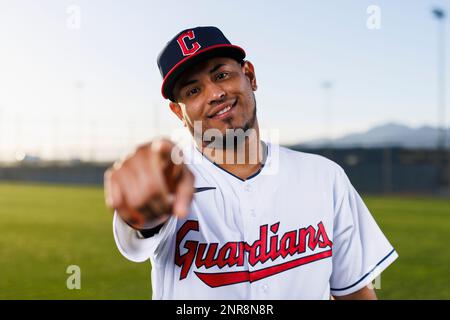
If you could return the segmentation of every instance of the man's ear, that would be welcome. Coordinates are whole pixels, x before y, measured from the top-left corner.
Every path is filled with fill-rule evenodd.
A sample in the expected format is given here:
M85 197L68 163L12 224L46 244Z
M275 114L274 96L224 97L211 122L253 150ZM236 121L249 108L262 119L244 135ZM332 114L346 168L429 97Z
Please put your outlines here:
M176 102L170 102L169 106L172 112L182 121L184 126L186 126L185 120L183 116L183 112L181 106Z
M256 77L254 67L252 63L250 61L246 60L247 61L244 61L242 65L243 71L245 75L249 80L253 91L256 91L257 89Z

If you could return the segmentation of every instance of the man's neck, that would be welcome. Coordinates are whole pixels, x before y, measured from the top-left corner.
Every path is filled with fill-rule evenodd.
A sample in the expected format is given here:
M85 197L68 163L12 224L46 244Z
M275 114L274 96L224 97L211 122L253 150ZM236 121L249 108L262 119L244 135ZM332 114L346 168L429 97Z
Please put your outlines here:
M225 170L244 180L251 176L260 170L263 162L264 162L264 154L266 146L261 142L258 128L255 130L239 144L230 148L219 149L219 148L214 149L207 146L202 146L200 150L202 154Z

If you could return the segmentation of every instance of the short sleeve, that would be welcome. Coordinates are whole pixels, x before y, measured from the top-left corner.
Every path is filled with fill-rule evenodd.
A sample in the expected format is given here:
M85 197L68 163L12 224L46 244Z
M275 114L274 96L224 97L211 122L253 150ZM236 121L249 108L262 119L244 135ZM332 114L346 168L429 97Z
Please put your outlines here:
M331 294L337 296L347 295L357 291L368 285L372 281L398 257L397 253L385 236L379 227L366 206L360 196L350 182L343 169L339 167L336 177L334 188L335 206L334 204L335 213L333 229L333 255L332 260L333 266L330 282Z
M121 219L119 215L115 211L113 221L113 233L116 244L121 254L130 261L137 262L142 262L152 258L152 261L159 260L158 256L163 255L165 247L164 245L169 237L175 233L176 225L176 220L175 216L172 216L167 220L158 233L149 238L143 238L140 234Z

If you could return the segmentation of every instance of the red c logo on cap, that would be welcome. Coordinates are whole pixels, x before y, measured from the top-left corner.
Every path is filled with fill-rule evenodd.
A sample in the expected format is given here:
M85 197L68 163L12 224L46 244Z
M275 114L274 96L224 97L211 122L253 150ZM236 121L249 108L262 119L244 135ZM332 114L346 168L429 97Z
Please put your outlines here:
M188 49L184 39L187 38L191 40L195 39L194 30L190 30L185 32L178 37L177 41L181 49L184 56L188 56L193 54L198 51L201 47L201 45L197 42L192 43L192 48Z

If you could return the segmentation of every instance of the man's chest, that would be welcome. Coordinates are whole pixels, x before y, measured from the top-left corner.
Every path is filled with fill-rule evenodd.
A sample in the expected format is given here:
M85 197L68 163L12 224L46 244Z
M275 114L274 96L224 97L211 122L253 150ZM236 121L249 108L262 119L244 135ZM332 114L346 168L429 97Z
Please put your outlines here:
M179 281L193 276L211 288L243 283L251 283L276 276L286 278L306 270L311 274L313 264L317 263L316 271L320 273L330 268L324 268L323 261L319 266L319 261L332 257L332 204L325 199L312 198L308 193L297 193L288 186L243 183L240 187L232 186L219 187L210 185L198 186L191 207L189 216L185 219L178 221L175 242L174 262L179 271Z

